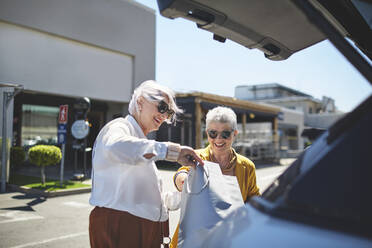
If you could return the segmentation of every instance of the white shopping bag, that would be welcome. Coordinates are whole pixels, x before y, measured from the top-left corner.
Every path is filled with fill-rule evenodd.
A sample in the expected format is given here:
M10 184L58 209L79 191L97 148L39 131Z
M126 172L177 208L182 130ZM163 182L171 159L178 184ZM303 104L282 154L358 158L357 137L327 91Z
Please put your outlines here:
M227 176L223 175L219 165L208 161L204 161L204 166L197 166L195 170L191 169L188 177L184 184L182 193L181 204L181 211L179 232L178 239L178 248L197 248L201 246L208 233L218 222L222 220L235 209L244 205L239 186L235 176Z

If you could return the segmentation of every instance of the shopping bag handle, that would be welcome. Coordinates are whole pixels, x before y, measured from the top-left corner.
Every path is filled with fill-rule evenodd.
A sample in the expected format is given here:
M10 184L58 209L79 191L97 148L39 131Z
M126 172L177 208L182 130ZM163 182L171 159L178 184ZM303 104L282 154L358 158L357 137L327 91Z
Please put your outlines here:
M209 172L208 172L206 167L204 166L200 166L198 162L196 164L195 171L195 173L197 169L199 169L203 171L203 175L204 173L206 178L204 185L201 187L200 191L196 192L191 192L190 185L188 179L186 185L184 185L185 191L185 193L192 195L200 194L207 186L209 182Z

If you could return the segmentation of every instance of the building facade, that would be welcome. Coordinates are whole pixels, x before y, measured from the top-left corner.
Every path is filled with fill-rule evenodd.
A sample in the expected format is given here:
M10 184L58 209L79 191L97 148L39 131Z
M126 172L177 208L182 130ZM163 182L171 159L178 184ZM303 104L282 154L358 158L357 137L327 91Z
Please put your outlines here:
M270 84L252 85L244 85L236 86L235 91L235 97L241 99L268 103L283 107L294 110L300 111L304 113L305 115L309 114L326 113L333 113L337 111L335 104L335 101L331 98L324 96L321 101L309 95L302 92L282 85L277 83L268 83Z
M86 117L90 127L86 146L91 147L100 128L108 121L119 115L126 114L128 103L135 87L146 80L155 78L155 58L156 20L155 11L133 1L113 0L102 1L98 0L28 0L1 0L0 8L0 83L10 83L23 85L23 91L15 96L11 107L14 111L12 126L12 145L27 147L39 143L55 144L57 140L57 130L59 105L69 105L67 129L68 130L66 150L72 149L73 139L69 133L73 121L77 118L74 105L79 98L86 97L90 99L90 109ZM66 159L72 161L72 152L67 152Z
M314 128L325 129L331 126L331 125L345 114L337 110L334 99L324 96L320 100L300 91L287 87L277 83L268 83L270 84L252 85L240 85L235 88L235 97L241 99L270 104L282 108L283 118L279 118L280 147L289 151L303 149L306 138L301 137L304 128Z

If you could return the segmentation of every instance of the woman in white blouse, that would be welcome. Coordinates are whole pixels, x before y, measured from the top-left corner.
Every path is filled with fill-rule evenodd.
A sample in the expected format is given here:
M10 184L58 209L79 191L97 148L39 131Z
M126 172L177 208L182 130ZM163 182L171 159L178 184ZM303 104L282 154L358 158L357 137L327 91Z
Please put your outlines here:
M142 83L134 92L128 108L130 114L124 118L116 118L105 125L97 136L93 150L92 167L92 190L89 204L95 206L90 215L89 228L90 241L91 247L129 247L133 248L141 247L145 248L160 247L167 227L168 211L177 209L180 201L180 192L163 192L162 181L159 176L155 161L160 160L176 161L183 165L194 166L195 161L204 164L192 148L169 142L159 142L147 139L146 135L150 132L157 130L164 121L171 123L175 121L175 114L182 112L176 105L173 91L168 88L150 80Z

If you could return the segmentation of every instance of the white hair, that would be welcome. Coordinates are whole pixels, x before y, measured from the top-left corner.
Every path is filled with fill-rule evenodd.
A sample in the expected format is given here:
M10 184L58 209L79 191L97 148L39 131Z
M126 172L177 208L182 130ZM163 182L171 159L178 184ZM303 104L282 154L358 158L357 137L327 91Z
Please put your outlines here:
M130 114L139 113L138 99L142 96L147 100L153 102L158 102L167 98L169 101L169 106L175 113L171 119L166 121L168 124L176 122L176 115L181 113L184 111L176 105L175 97L175 93L169 88L165 86L159 84L153 80L147 80L142 83L135 89L131 99L129 103L128 110Z
M206 126L207 130L211 122L228 123L232 129L233 131L237 130L237 117L235 113L231 108L218 106L208 111L207 115L206 116Z

